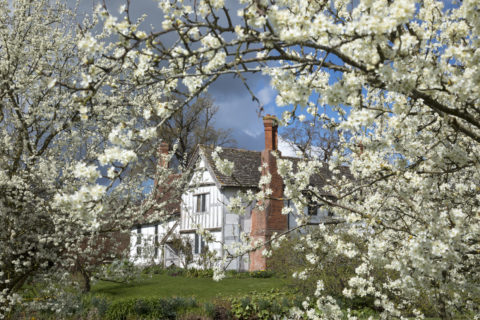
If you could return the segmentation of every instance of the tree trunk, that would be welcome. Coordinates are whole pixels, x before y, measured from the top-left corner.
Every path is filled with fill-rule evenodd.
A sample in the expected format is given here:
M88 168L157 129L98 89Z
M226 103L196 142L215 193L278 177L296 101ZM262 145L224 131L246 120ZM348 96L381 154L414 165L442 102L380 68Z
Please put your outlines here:
M91 278L89 272L88 272L82 268L81 271L82 276L84 280L84 283L83 292L86 293L90 292L91 288Z

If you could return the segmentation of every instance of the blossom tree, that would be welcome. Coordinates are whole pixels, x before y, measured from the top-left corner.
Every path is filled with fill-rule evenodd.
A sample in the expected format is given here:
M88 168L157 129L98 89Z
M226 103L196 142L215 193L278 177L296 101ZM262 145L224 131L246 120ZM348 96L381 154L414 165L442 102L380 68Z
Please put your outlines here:
M231 74L245 80L244 74L263 72L278 92L277 105L284 108L282 125L289 125L302 109L313 119L340 132L340 149L330 157L328 167L339 174L347 165L353 177L334 178L326 189L336 200L323 197L324 191L308 185L309 178L324 164L315 158L299 162L303 175L294 175L289 160L277 161L285 186L284 195L302 212L306 197L325 205L346 221L341 228L351 238L320 228L332 253L362 261L342 294L350 298L371 296L384 317L422 316L415 308L419 298L428 301L442 319L449 319L457 313L478 314L479 288L480 219L478 202L480 122L479 109L479 42L480 14L477 1L467 0L447 7L440 1L394 0L390 1L242 0L234 10L224 0L160 0L158 16L163 16L162 29L142 29L142 20L131 20L129 2L114 13L99 5L93 18L77 28L67 10L46 1L0 1L0 73L0 126L2 142L0 149L0 219L6 228L0 229L0 314L8 312L19 296L15 295L28 278L64 274L82 251L87 255L95 246L84 247L86 237L124 226L140 212L129 206L141 198L141 170L134 170L138 150L175 112L179 112L220 77ZM292 317L339 319L345 316L336 300L322 293L322 283L318 283L314 305L305 302L304 310L293 310ZM318 243L304 234L306 246L302 249L311 265L319 264ZM153 128L145 124L153 113L162 119ZM157 182L168 181L168 170L161 169ZM96 35L91 27L99 21L104 28ZM387 270L391 277L377 277L378 270ZM298 275L308 280L309 267ZM173 101L172 96L184 94L182 101ZM267 182L260 195L269 195Z
M128 231L153 205L157 210L150 217L158 220L160 215L168 215L168 203L158 203L153 199L143 200L144 170L137 168L137 151L147 142L154 138L157 128L144 125L144 110L156 108L159 115L166 115L170 112L157 96L162 90L160 83L145 89L125 80L129 70L122 70L116 60L110 61L101 54L103 49L91 32L96 18L84 20L78 27L74 11L70 11L63 2L19 0L13 2L0 0L0 225L0 319L11 314L13 306L21 300L20 292L26 283L37 283L43 279L57 286L45 286L46 296L53 297L43 300L39 307L61 310L71 302L64 300L58 289L62 281L70 281L69 273L79 265L88 274L101 262L110 261L123 255L115 249L116 241L106 241L121 232ZM185 181L180 177L170 184L169 193L173 194ZM157 172L159 182L165 181L171 173L166 167ZM150 96L151 103L136 101L140 93Z
M118 35L117 44L103 47L110 50L111 67L96 61L87 85L95 87L97 79L114 71L117 66L129 71L138 90L152 92L187 89L187 103L222 75L233 74L245 79L244 74L260 72L270 77L272 86L278 91L277 105L284 108L282 124L287 125L303 110L326 125L340 130L341 147L329 160L330 169L334 172L347 164L354 178L333 179L327 190L336 197L335 201L322 197L320 190L308 186L308 179L322 164L314 159L302 163L305 175L293 176L289 161L279 161L279 169L285 180L285 195L302 210L304 193L297 190L309 192L310 198L327 206L346 221L342 228L366 244L367 251L359 251L355 243L343 241L334 233L325 233L325 239L337 254L359 258L362 262L344 293L345 297L371 296L385 317L421 316L413 301L427 299L441 318L448 319L458 312L478 312L479 287L479 208L478 203L480 122L479 109L479 42L480 14L477 2L468 0L446 6L442 1L393 0L389 1L243 0L234 10L223 0L174 1L161 0L159 16L163 14L162 30L140 31L140 21L130 21L128 4L121 8L122 16L109 12L103 7L98 7L97 14L103 21L104 33ZM319 282L316 308L306 305L304 317L341 318L343 313L332 297L324 296ZM379 279L372 272L373 268L387 270L396 276ZM89 37L90 41L86 48L94 53L97 44ZM145 94L138 98L144 106L151 98ZM310 251L309 261L318 262ZM311 241L309 245L313 250L317 244Z
M328 161L334 151L338 149L339 140L337 132L334 127L330 130L325 130L324 126L316 121L308 121L303 119L304 115L300 115L300 120L296 122L290 123L287 127L286 126L281 134L282 139L287 145L295 150L297 150L306 156L313 156L318 158L322 161Z

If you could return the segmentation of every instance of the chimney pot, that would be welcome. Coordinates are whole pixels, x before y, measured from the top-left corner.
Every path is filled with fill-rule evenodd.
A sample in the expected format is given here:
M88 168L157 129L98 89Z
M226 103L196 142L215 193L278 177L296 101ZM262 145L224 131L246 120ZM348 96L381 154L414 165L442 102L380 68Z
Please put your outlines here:
M165 158L169 151L169 144L166 142L162 141L158 149L158 164L159 166L164 168L168 168L168 164L169 165Z
M277 133L278 123L278 119L277 117L273 115L267 114L267 115L263 117L264 128L265 136L265 150L267 150L276 151L278 147L278 140Z

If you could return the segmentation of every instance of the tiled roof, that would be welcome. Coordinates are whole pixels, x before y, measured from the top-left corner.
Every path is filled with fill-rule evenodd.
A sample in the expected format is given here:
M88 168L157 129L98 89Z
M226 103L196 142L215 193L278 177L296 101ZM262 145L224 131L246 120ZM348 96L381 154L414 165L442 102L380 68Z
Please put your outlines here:
M220 158L234 162L234 171L231 177L222 174L216 167L213 160L212 155L214 148L208 146L200 145L199 147L202 153L204 154L209 166L214 173L217 181L224 187L257 187L261 174L258 169L261 164L261 152L257 151L251 151L242 149L228 148L222 148L222 152L219 154Z
M216 167L212 157L213 148L208 146L200 145L199 148L204 155L207 161L207 166L213 171L215 178L222 187L257 187L261 176L261 172L257 169L261 166L261 151L253 151L231 148L222 148L222 152L219 154L220 158L234 162L234 171L231 177L222 174ZM328 180L332 178L332 174L326 163L320 170L321 171L311 177L311 184L320 187L324 186ZM299 158L287 157L281 157L292 161L294 170L296 173L298 166ZM344 175L349 176L348 168L345 167L341 169L341 174Z

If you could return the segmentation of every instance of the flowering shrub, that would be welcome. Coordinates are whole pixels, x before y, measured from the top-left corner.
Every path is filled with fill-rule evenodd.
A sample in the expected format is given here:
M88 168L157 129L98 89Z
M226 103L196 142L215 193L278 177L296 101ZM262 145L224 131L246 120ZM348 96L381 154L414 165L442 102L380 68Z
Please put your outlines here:
M103 271L111 276L131 277L134 270L114 263L115 272L109 267L101 271L101 266L125 257L127 248L117 235L122 235L129 231L134 221L145 220L145 211L153 212L147 217L156 221L168 218L171 213L169 201L157 202L168 191L171 200L178 197L187 179L179 175L165 189L155 191L149 199L144 199L144 182L154 178L161 185L165 185L173 171L165 167L151 176L141 162L153 156L154 150L140 151L156 134L156 126L143 117L146 111L155 112L161 117L170 114L169 102L159 105L160 100L153 94L148 104L136 100L139 92L118 77L122 67L106 57L102 41L92 30L97 19L84 19L80 26L74 12L69 10L64 2L44 0L34 1L21 0L13 2L0 1L0 163L0 283L0 320L14 311L15 306L22 307L22 289L28 281L43 283L64 283L56 288L53 284L40 288L46 295L55 290L57 299L27 302L34 309L49 308L60 314L74 305L68 302L68 292L61 292L70 286L72 269L83 273L87 291L93 274ZM142 68L148 68L149 55L139 55L137 61ZM132 30L125 23L115 27L118 32ZM119 60L122 55L119 48L114 54Z

